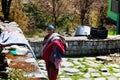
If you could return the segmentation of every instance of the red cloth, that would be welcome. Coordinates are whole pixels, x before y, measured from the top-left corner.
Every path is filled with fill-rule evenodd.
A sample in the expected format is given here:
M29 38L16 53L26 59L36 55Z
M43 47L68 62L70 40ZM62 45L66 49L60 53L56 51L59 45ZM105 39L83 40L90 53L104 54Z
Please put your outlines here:
M60 53L65 53L65 51L64 46L62 42L58 40L54 40L56 41L53 41L48 45L44 48L43 52L42 59L45 60L46 64L46 68L48 73L48 76L49 80L57 80L57 76L58 76L59 69L56 69L54 64L55 63L50 62L49 60L50 56L54 50L54 47L60 48L58 49L62 52ZM55 64L57 64L61 62L58 60L54 62L56 63Z
M49 45L44 48L42 58L43 60L48 61L51 54L54 49L54 46L57 46L61 52L62 53L64 54L65 52L64 45L62 44L63 43L57 40L53 41L49 44Z
M59 69L55 69L55 67L53 63L49 62L47 69L48 76L49 80L57 80L57 76L58 76Z

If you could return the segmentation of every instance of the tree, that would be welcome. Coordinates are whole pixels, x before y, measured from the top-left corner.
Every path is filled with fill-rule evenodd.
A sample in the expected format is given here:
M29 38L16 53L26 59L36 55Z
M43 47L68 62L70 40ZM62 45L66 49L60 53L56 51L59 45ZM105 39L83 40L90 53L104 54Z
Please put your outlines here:
M48 17L46 21L46 22L49 21L49 22L47 23L52 24L59 27L60 19L63 19L62 16L64 17L64 15L68 15L67 11L69 10L65 10L69 8L67 8L68 6L67 2L69 1L63 0L65 1L61 0L35 0L33 3L42 14L42 15L46 15ZM62 20L61 20L62 22L64 21Z
M2 10L4 17L3 21L4 20L9 20L9 16L10 8L12 0L1 0Z
M90 7L95 0L78 0L78 2L77 0L75 4L74 4L77 10L79 10L80 18L81 25L84 25L89 22L88 19L86 20L87 17L88 18L87 14L89 13L90 9Z
M60 16L61 15L64 13L62 12L64 8L65 10L66 6L67 5L63 4L67 2L62 3L64 2L60 0L52 0L52 12L53 18L54 22L53 20L55 26L57 26L58 25L57 20Z
M80 11L81 21L81 25L84 25L86 21L85 20L86 16L87 12L88 14L90 10L90 7L94 1L95 0L81 0L79 1L80 3Z

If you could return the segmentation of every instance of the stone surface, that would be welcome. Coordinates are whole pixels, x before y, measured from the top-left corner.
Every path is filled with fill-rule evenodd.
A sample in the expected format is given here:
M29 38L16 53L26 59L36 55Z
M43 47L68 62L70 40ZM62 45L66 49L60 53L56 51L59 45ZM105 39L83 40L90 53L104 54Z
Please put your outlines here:
M72 55L77 56L79 55L80 56L84 54L84 55L88 54L86 55L93 54L91 55L95 54L93 55L104 53L104 54L108 53L113 50L116 49L120 49L120 46L117 44L120 44L120 38L116 35L117 36L110 37L106 39L87 39L87 37L65 37L66 42L67 40L68 45L66 53L66 56L74 56ZM42 55L42 45L41 41L44 39L42 38L37 40L35 39L28 39L30 43L31 46L36 54L40 56ZM106 60L110 60L112 59L108 59ZM115 38L116 37L118 38Z
M120 66L117 64L111 64L107 65L115 68L120 68Z
M60 80L73 80L70 78L60 78Z
M119 73L120 71L120 69L112 68L115 73Z
M100 77L101 76L100 73L91 73L91 76L94 78Z
M120 80L120 78L117 79Z
M74 65L70 62L62 62L61 65L67 67L73 66Z
M89 78L90 79L87 78L82 78L78 80L92 80Z
M88 66L95 67L99 67L99 64L95 63L91 63L87 65L90 65Z
M90 73L87 73L85 74L84 75L85 78L90 78Z
M41 64L39 63L44 63L45 65L45 61L43 60L39 60L38 63Z
M81 64L77 61L73 61L74 64L78 65Z
M78 69L72 68L64 68L64 71L71 73L78 73L80 71Z
M39 63L40 68L41 67L45 67L45 63Z
M63 62L62 63L64 64L61 64L62 66L59 71L59 77L60 79L58 80L68 80L66 79L75 80L71 77L75 76L73 77L76 79L77 76L79 78L76 80L120 80L117 78L120 78L120 65L119 65L116 63L112 64L114 63L109 62L106 64L102 64L105 62L103 61L97 61L93 59L91 59L87 57L82 57L84 58L63 58ZM39 63L40 68L43 74L44 73L47 77L47 70L46 72L45 67L41 67L41 65L45 65L44 62L45 61L38 61Z
M74 76L76 74L70 73L66 73L66 76Z
M97 55L96 60L108 61L112 61L112 59L106 56L98 56Z
M96 78L93 80L106 80L106 78Z
M102 72L102 74L101 72L102 76L111 76L112 74L108 72Z
M119 77L120 77L120 73L113 73L114 76Z
M103 72L108 72L108 68L106 67L104 67L99 70Z
M92 68L88 68L88 72L97 72L98 70Z
M113 76L111 76L106 79L108 80L117 80L117 77Z

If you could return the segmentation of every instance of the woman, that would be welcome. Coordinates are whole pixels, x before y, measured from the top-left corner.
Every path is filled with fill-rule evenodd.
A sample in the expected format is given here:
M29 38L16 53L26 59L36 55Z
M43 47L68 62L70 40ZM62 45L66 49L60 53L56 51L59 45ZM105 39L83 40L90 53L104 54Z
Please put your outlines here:
M43 43L44 47L43 45L43 52L42 59L45 60L46 66L47 71L49 80L57 80L57 78L58 74L61 61L62 56L65 52L65 45L63 41L64 38L62 37L57 33L55 33L55 29L54 26L50 25L49 24L47 31L48 31L48 35L45 36Z

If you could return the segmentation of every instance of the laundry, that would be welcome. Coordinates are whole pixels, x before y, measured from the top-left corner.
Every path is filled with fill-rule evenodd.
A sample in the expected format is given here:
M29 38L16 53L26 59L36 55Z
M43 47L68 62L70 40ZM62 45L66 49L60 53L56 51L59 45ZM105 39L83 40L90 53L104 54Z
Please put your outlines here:
M8 51L15 55L24 55L28 53L28 48L29 50L29 52L30 50L33 55L35 59L36 57L32 49L24 35L22 31L19 27L19 25L15 22L11 22L9 23L4 23L0 24L1 33L0 38L0 43L2 46L6 46L10 45L8 46L14 45L18 45L18 46L22 45L27 46L25 47L23 48L19 47L15 48L17 49L10 50ZM27 49L25 48L27 47Z
M14 55L24 55L28 54L28 50L29 51L27 48L18 46L17 45L13 46L15 45L11 46L11 49L8 51Z

